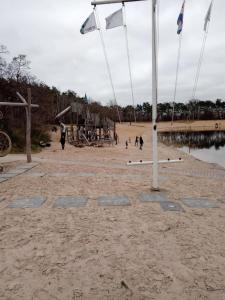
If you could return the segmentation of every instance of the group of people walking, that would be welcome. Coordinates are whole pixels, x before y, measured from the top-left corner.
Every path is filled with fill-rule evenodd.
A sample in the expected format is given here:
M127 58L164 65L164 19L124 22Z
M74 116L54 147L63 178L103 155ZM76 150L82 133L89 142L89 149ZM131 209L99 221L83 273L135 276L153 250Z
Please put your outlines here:
M137 137L139 136L136 136L135 141L135 145L137 148L138 146L140 150L142 150L144 142L143 138L141 137L143 136ZM126 144L126 149L128 149L128 141L126 141L125 146ZM129 137L129 142L131 142L130 139Z
M144 142L142 136L138 137L139 136L136 136L135 141L135 147L136 145L138 147L139 145L139 149L142 150Z

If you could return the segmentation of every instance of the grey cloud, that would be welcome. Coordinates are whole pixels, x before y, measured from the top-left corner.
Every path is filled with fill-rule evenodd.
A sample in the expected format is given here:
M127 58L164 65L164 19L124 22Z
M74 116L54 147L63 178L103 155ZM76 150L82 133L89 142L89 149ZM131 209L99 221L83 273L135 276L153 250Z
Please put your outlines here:
M79 31L82 24L92 10L90 1L82 0L38 0L9 0L1 3L0 19L1 17L0 43L7 45L11 53L9 58L21 53L26 54L31 61L32 72L40 79L63 90L71 88L83 96L85 92L93 99L106 103L113 98L100 41L97 31L82 36ZM135 3L130 3L126 5L130 52L136 102L151 101L151 1ZM225 84L222 80L225 76L225 40L223 30L225 26L225 0L216 0L214 5L197 94L199 98L208 99L225 98ZM177 94L177 101L184 101L190 98L192 90L196 67L203 37L203 30L204 18L211 0L190 0L186 2L180 66ZM173 97L178 43L177 29L176 22L183 0L160 0L159 29L159 101L172 101ZM116 28L106 32L103 28L103 32L119 105L132 104L130 93L127 61L124 34L122 28ZM102 26L104 27L104 18L120 7L120 5L99 6L98 10Z

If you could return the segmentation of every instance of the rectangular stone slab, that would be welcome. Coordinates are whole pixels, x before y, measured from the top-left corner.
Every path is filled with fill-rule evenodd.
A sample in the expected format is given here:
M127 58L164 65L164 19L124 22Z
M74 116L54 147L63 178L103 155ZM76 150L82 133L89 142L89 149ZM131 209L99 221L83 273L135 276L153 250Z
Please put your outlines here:
M216 208L219 206L216 204L211 202L206 198L185 198L181 201L187 206L193 208Z
M175 211L184 212L184 210L180 204L179 203L175 203L170 201L166 201L164 202L160 202L160 204L161 208L165 211Z
M24 169L12 169L14 170L10 170L6 173L9 174L15 174L16 175L24 173Z
M46 173L40 172L26 172L26 174L25 172L23 176L30 177L42 177L46 175Z
M20 197L15 200L15 201L8 205L9 208L36 208L41 207L41 206L46 200L46 198L39 196L35 196L37 197Z
M82 177L92 177L96 175L95 173L86 173L83 172L75 174L74 175Z
M163 193L156 192L152 193L148 193L150 194L142 193L140 196L141 203L142 202L163 202L168 201L168 199L166 195Z
M29 164L22 165L17 167L17 169L24 169L27 170L25 169L30 169L38 165L37 163L27 163Z
M67 177L71 176L70 173L64 173L66 172L62 173L50 173L49 176L54 177Z
M0 203L4 201L6 199L4 197L0 197Z
M0 178L12 178L16 176L17 174L4 173L0 175Z
M1 183L8 180L7 178L0 178L0 183Z
M80 196L61 196L63 197L59 197L56 199L54 204L53 207L57 208L61 208L78 207L83 207L87 205L88 199L84 197Z
M120 196L117 195L113 196L103 196L98 198L97 201L99 206L124 206L131 205L128 197L126 196Z

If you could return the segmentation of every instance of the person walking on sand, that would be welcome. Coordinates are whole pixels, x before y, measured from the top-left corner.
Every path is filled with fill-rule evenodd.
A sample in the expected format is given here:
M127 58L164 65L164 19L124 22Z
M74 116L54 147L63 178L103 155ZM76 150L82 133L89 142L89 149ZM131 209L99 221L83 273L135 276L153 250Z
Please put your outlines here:
M60 144L61 142L62 150L64 150L65 146L65 133L61 133Z
M62 148L63 151L65 147L66 132L66 125L62 123L60 123L61 132L61 136L60 141Z
M142 137L141 135L139 139L140 145L140 150L142 150L144 142Z
M128 149L128 142L126 140L125 146L126 144L126 149Z
M135 146L139 147L138 146L139 140L138 136L136 136L135 141Z

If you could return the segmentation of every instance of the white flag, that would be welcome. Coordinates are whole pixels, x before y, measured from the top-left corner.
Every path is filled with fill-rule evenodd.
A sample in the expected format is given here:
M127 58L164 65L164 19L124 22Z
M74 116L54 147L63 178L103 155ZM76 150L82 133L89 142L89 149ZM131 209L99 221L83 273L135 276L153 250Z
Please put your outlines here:
M212 1L207 12L205 19L204 27L204 31L208 30L207 29L208 22L210 21L211 17L212 3Z
M93 31L98 29L97 26L94 13L93 11L91 14L86 20L82 26L80 30L80 33L83 34Z
M106 29L109 29L120 26L123 26L123 16L122 9L119 9L119 10L115 12L106 18Z

